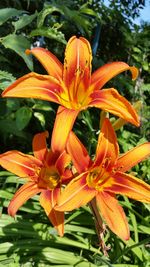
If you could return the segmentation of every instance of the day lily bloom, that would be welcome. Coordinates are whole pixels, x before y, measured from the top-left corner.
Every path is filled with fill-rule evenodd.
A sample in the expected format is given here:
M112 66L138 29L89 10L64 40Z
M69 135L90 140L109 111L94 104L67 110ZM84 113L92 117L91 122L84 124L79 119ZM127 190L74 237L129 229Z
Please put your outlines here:
M57 117L54 128L54 133L55 139L60 139L60 133L56 135L57 124L60 125L64 120L66 127L62 127L61 132L62 139L55 143L58 146L54 148L59 151L63 149L64 139L67 140L68 135L79 112L90 107L96 107L102 109L122 118L129 122L133 123L134 125L139 126L139 120L135 110L130 103L113 88L102 90L100 90L110 79L124 71L130 70L132 74L132 78L136 79L138 72L135 67L131 67L127 64L123 62L117 62L109 63L99 68L91 74L91 63L92 57L91 48L89 43L84 37L76 38L74 35L68 42L65 52L64 66L50 51L43 48L37 47L26 51L27 54L33 54L41 63L49 75L43 75L32 72L16 80L12 85L5 89L1 96L6 97L23 97L28 98L30 97L54 102L61 105L58 110Z
M9 205L8 210L9 215L14 216L17 212L20 207L30 198L39 193L40 193L40 204L44 209L49 219L53 225L57 230L60 236L63 236L64 232L64 212L61 212L54 210L54 207L60 194L60 187L62 183L66 183L71 177L71 171L67 167L70 161L70 156L64 151L61 153L53 152L52 150L48 150L46 144L46 139L48 136L48 132L44 132L35 135L33 139L33 148L34 156L24 154L18 151L9 151L0 155L0 165L4 168L22 178L26 178L26 183L20 187L18 191L16 192Z
M90 158L86 149L73 132L70 132L67 146L67 150L71 157L74 165L79 175L68 184L58 199L58 206L55 208L60 211L70 211L88 203L91 201L96 200L97 208L111 230L122 239L127 240L129 239L129 232L128 223L123 209L119 204L115 196L117 194L121 194L136 200L149 203L150 201L150 186L143 181L129 174L125 173L127 171L136 164L150 155L150 143L146 143L138 146L131 150L119 156L119 150L116 136L113 128L108 119L105 119L98 139L95 159L93 160Z

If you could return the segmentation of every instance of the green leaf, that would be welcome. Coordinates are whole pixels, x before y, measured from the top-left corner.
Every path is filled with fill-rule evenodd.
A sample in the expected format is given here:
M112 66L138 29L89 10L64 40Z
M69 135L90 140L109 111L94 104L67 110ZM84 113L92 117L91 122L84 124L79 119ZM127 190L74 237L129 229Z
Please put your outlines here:
M0 89L3 90L7 87L13 82L15 81L15 78L12 74L5 71L0 70Z
M34 115L38 120L43 128L45 127L45 118L43 114L39 112L34 112Z
M3 8L5 9L0 9L0 25L1 25L7 21L9 19L14 16L17 16L24 12L23 10L18 10L14 8Z
M137 53L141 53L142 52L138 47L134 47L133 50L133 51Z
M18 111L17 109L16 116L16 125L18 129L19 130L23 130L28 124L32 116L32 112L30 108L28 107L21 107Z
M16 129L16 122L14 121L10 118L5 118L7 119L0 120L0 132L4 135L6 135L6 133L15 135L16 136L21 137L25 139L27 139L27 133L21 132L23 131L18 131L18 129Z
M27 65L30 70L33 70L33 64L32 57L25 54L25 50L30 48L30 43L27 39L27 38L21 35L11 34L5 37L1 38L1 41L2 43L5 47L6 48L12 49L14 51L23 58L23 59ZM15 65L15 62L14 63Z
M52 28L42 27L37 29L36 29L31 32L30 35L31 37L36 36L40 36L38 35L42 36L47 37L47 38L55 40L62 43L66 45L67 42L66 42L64 34L56 28Z
M47 101L44 101L44 103L38 103L34 104L35 105L31 108L33 109L37 110L35 109L39 110L48 111L53 111L54 112L53 108L51 107L50 103L45 103Z
M43 26L44 22L45 19L47 15L52 14L52 13L57 11L58 12L62 14L63 14L63 11L61 9L54 6L48 6L44 8L39 14L37 20L37 27L40 28Z
M98 15L98 13L97 13L92 9L84 7L81 7L79 11L84 14L90 16L94 17L98 20L100 21L100 17Z
M18 21L14 22L12 22L12 23L15 28L15 32L16 31L23 28L29 24L36 18L38 13L37 14L37 10L33 15L29 15L25 14L20 17Z

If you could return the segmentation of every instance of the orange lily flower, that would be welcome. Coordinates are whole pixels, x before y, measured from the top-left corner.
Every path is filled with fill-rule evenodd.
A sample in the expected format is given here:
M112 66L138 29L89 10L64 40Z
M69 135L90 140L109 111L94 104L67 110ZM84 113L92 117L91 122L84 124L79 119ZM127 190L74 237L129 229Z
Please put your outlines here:
M129 151L119 157L119 150L116 136L113 128L108 119L105 119L99 136L96 153L94 161L91 160L86 149L73 132L70 132L67 147L68 152L71 156L74 165L79 174L79 175L68 184L58 199L59 205L55 208L60 211L70 211L81 206L86 204L95 198L97 207L110 229L121 238L127 240L129 239L129 230L127 220L123 209L119 204L114 194L121 194L142 202L150 202L150 185L149 185L133 176L125 173L127 171L136 164L150 155L150 143L146 143L136 147Z
M43 75L32 72L20 78L2 92L2 97L24 97L28 98L31 97L54 102L60 104L53 132L55 137L60 142L55 142L55 150L59 151L63 149L64 140L67 140L68 135L79 112L89 107L96 107L102 109L120 117L133 124L139 127L139 119L132 105L113 88L103 90L99 90L112 78L123 71L131 70L133 80L137 77L138 73L137 69L123 62L115 62L107 64L99 68L91 76L91 63L92 57L91 48L89 43L84 37L76 38L74 35L68 42L66 47L64 65L50 52L46 49L37 47L26 51L27 54L33 54L42 64L48 73L48 75ZM65 120L65 127L61 127L61 141L60 138L60 134L56 131L57 126Z
M64 212L55 211L54 207L60 194L60 185L67 182L72 176L71 171L67 167L70 161L70 157L64 150L62 153L52 152L52 150L48 150L46 144L46 139L48 136L48 132L44 132L35 135L33 139L33 146L34 156L24 154L18 151L9 151L0 155L0 165L4 168L22 178L26 178L28 182L21 186L15 194L10 203L8 207L8 214L14 217L20 207L30 198L39 193L40 193L40 204L44 209L49 219L53 225L57 230L60 236L63 236L64 232Z

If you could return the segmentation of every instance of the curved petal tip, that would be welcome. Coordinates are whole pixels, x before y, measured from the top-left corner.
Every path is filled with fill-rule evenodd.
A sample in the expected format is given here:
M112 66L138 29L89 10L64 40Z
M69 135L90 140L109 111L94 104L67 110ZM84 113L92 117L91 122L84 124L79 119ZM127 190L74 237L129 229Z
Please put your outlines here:
M133 67L130 67L130 70L132 74L132 80L134 80L138 77L139 73L139 71L135 66L131 66Z

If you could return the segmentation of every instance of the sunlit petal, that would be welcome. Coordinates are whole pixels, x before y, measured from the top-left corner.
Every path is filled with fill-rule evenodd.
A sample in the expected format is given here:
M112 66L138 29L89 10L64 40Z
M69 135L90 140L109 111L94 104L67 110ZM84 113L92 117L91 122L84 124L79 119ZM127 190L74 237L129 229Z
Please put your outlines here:
M49 75L50 75L60 80L62 79L62 75L63 67L62 63L60 62L56 56L49 51L45 49L40 47L37 47L30 50L26 50L26 54L28 54L32 53L40 62L47 71Z
M3 91L2 96L3 97L14 97L31 98L35 98L54 102L59 103L59 93L63 90L60 85L58 81L54 78L50 76L46 75L41 75L34 73L30 73L26 75L25 75L18 79L12 84Z
M149 203L150 201L150 185L147 184L143 181L131 175L120 172L117 172L113 177L112 181L110 186L105 187L105 191L108 191L117 194L121 194L139 201Z
M35 168L38 168L42 166L42 162L34 157L29 155L26 155L18 151L10 151L0 155L0 165L7 170L19 176L20 177L31 177L35 175Z
M44 209L49 219L53 225L57 230L60 236L63 236L64 232L64 212L61 212L54 209L55 205L56 205L57 199L60 193L60 189L57 188L51 191L47 190L45 190L43 191L40 196L40 203L41 205Z
M116 165L116 168L118 168L122 171L120 172L125 172L131 169L131 168L150 155L150 143L145 143L143 144L138 146L127 152L121 156L119 158Z
M106 64L98 69L92 74L91 81L91 86L93 90L97 90L102 88L104 84L105 84L111 79L115 76L125 71L130 70L132 74L132 78L133 80L137 78L138 74L138 72L137 68L133 67L131 67L127 64L123 62L114 62Z
M116 161L118 157L119 151L118 143L117 142L117 138L114 130L109 120L109 119L106 118L103 123L99 137L96 151L96 155L94 163L94 165L100 165L103 161L105 166L108 164L109 165L104 168L112 167Z
M69 184L68 184L64 190L61 194L59 199L58 200L58 205L56 208L57 210L62 211L70 211L79 207L87 204L97 193L95 189L91 188L89 188L87 184L86 179L87 174L82 174L80 177L80 179L76 179Z
M41 191L37 186L37 184L30 182L29 182L19 188L19 189L15 194L12 199L8 207L8 214L12 216L16 216L15 215L20 207L30 198L37 194Z
M96 198L96 202L99 209L102 215L102 216L111 230L117 235L121 238L125 240L128 240L130 236L128 224L125 214L122 207L121 207L113 194L108 193L104 192L101 192L97 194Z
M120 129L123 125L127 124L127 121L121 118L119 118L115 120L112 125L113 125L114 130L116 131ZM136 101L138 102L133 103L133 107L138 114L139 114L142 107L142 102L140 101Z
M86 90L88 89L90 81L91 69L91 57L92 59L91 52L91 48L89 43L85 38L79 37L81 38L76 38L74 35L68 42L65 53L64 68L63 79L65 84L68 88L70 96L70 100L77 100L77 98L82 98Z
M76 169L79 173L86 171L92 164L92 162L85 147L84 146L73 132L70 132L67 144L67 150L70 155L74 165Z
M51 147L53 152L57 152L55 151L62 153L65 148L68 136L73 126L75 120L78 114L78 111L69 109L67 109L64 107L60 106L58 109L54 125L51 142Z
M136 112L130 103L114 89L112 88L110 89L98 90L91 94L91 101L89 104L89 106L94 106L102 109L122 118L131 123L137 126L139 126L139 120L138 116Z
M33 139L32 144L34 155L37 158L42 161L44 161L45 158L47 153L48 153L48 151L46 141L46 137L47 139L49 135L47 131L46 131L42 133L40 133L35 135Z

